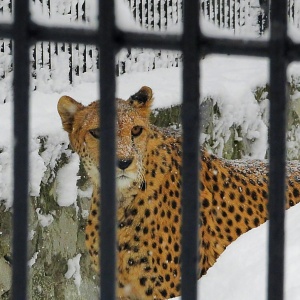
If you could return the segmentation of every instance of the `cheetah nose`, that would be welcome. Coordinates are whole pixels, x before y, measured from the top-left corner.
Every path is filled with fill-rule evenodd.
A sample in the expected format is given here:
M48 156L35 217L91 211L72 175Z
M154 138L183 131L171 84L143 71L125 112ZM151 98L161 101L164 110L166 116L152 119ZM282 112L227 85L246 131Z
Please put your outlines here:
M120 169L124 170L129 167L130 164L132 163L133 159L119 159L117 163L117 164Z

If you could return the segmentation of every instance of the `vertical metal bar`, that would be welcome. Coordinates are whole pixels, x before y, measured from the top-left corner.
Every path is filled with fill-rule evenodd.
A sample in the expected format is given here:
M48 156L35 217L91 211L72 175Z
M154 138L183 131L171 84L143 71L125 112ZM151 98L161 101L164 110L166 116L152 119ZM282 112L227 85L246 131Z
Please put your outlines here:
M182 295L182 299L192 300L197 298L197 279L198 269L197 265L198 259L198 212L199 164L198 160L199 152L199 65L199 50L197 41L200 35L199 22L199 13L200 9L198 0L184 0L184 19L183 48L183 94L182 115L183 137L183 168L182 173L183 177L182 194L182 254L181 258L182 278L182 285L181 289Z
M101 299L115 299L115 290L116 272L115 268L116 252L116 208L115 185L115 47L113 38L115 29L114 0L103 0L99 2L99 15L100 59L100 114L101 126L100 124L101 133L100 140L106 142L100 143L100 164L101 184L100 220L101 232L100 237L101 243L100 260L101 266L100 270L101 286L101 291L100 293Z
M270 127L270 158L269 215L270 219L269 232L269 249L268 282L268 300L282 300L284 288L284 220L285 198L285 171L286 149L285 141L286 137L286 111L287 107L286 78L287 60L285 55L287 43L287 0L282 0L278 1L271 1L271 21L270 58Z
M13 83L14 89L14 165L14 189L13 194L14 198L13 209L13 278L12 283L13 299L26 299L27 289L27 229L28 221L27 217L28 213L28 134L29 88L29 32L28 27L30 15L29 12L29 1L15 1L14 12L14 23L13 27L14 41L13 54L14 52L14 79Z

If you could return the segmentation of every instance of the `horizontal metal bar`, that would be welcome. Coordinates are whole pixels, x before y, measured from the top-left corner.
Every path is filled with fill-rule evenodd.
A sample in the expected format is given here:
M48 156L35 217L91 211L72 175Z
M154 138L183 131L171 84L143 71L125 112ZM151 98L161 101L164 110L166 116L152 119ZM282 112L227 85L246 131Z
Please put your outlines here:
M13 24L9 24L5 23L1 24L0 22L0 38L8 38L8 39L13 37L14 33L13 32Z
M256 56L265 57L269 56L269 45L268 41L264 41L237 39L228 39L203 36L202 36L199 41L201 49L201 55L214 54L222 54L239 55Z
M181 35L169 34L164 34L142 33L124 32L126 31L116 30L116 40L118 44L119 48L146 48L159 49L178 50L182 50L182 39Z
M199 56L214 53L239 55L262 56L269 56L269 46L268 41L262 41L238 39L225 39L209 37L200 34L197 38L199 47L198 46ZM118 30L117 33L117 42L121 48L131 47L142 48L144 47L160 49L179 50L183 50L183 39L181 35L159 35L155 34L133 33L126 32ZM298 53L299 58L300 60L300 53Z
M288 43L286 44L286 48L285 50L286 54L286 58L287 62L299 61L300 59L300 44L296 43L295 43L289 39L288 38Z
M180 50L181 46L181 35L167 35L165 36L157 34L147 33L137 33L125 32L114 28L113 36L113 40L116 48L119 49L125 47L133 47L140 48L138 47L161 49ZM89 29L70 28L54 27L48 27L31 23L31 36L32 42L41 41L49 41L62 42L77 43L92 44L96 45L99 44L99 36L97 30Z
M211 54L219 54L242 55L264 57L269 57L271 52L269 40L228 39L199 35L198 39L199 49L199 56ZM159 49L176 50L181 51L183 46L182 34L161 34L130 32L115 29L114 35L114 41L116 49L127 48L146 48ZM38 41L47 41L73 43L80 43L94 45L99 45L99 37L97 31L93 29L79 28L50 27L39 25L34 23L30 23L29 31L30 35L30 43L34 43ZM293 42L290 38L286 38L286 57L289 62L294 61L300 61L300 43ZM7 38L13 38L12 24L0 24L0 37Z
M97 30L82 28L80 28L54 27L56 26L50 27L44 26L32 23L30 25L30 35L32 43L39 41L48 41L68 43L79 43L86 44L95 45L99 44L99 36Z

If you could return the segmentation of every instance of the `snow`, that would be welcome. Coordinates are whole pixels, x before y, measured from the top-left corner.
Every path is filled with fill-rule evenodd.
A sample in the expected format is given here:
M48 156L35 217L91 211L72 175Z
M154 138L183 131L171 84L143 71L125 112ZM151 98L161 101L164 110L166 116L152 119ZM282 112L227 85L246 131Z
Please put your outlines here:
M28 266L31 267L34 265L37 259L39 252L40 251L36 252L35 252L32 257L28 262Z
M33 240L34 236L36 232L37 231L31 230L30 230L28 234L28 240Z
M77 181L79 178L77 174L79 170L79 159L78 155L72 154L69 162L60 169L58 170L57 177L57 186L56 191L58 196L57 201L58 205L63 206L69 206L75 203L77 199Z
M224 253L219 258L214 266L198 282L198 289L199 299L204 300L213 300L217 299L228 300L266 300L267 280L267 241L268 221L266 223L240 236L235 242L228 246ZM300 263L299 259L300 251L300 244L299 239L300 225L299 221L300 209L298 205L286 211L286 234L285 257L285 300L298 300L300 291ZM174 298L179 300L180 297Z
M54 218L52 214L44 214L40 213L41 209L39 208L37 208L36 211L38 218L38 219L40 226L45 227L50 226L54 220Z
M83 22L83 15L82 6L78 5L77 9L79 10L78 17L77 16L76 6L76 2L72 1L51 0L50 12L46 4L41 1L30 1L31 18L35 23L48 26L57 26L77 28L83 28L96 29L98 24L97 18L98 4L97 0L89 0L86 6L85 17L91 22Z
M74 258L69 259L67 265L68 265L68 269L66 273L65 274L65 278L69 279L72 278L74 278L73 279L78 291L79 296L80 294L80 288L82 277L81 279L80 268L80 262L81 254L77 254Z
M116 23L119 28L123 30L130 31L147 31L144 29L136 23L132 17L130 10L128 9L128 5L123 1L115 1L115 9Z
M29 185L30 195L33 196L39 196L40 192L40 182L41 184L40 178L42 178L46 170L45 162L38 152L39 152L40 145L37 139L31 139L30 147L30 151L29 158L31 163L30 164L30 178Z

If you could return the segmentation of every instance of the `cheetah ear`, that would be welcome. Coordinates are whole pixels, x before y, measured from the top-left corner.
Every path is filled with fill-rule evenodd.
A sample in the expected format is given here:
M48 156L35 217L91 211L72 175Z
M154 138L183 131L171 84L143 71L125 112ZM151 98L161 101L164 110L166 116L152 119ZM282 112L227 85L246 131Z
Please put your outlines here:
M68 96L62 96L59 100L57 105L57 109L61 119L64 130L68 132L69 133L71 133L75 114L80 110L84 108L84 106L83 105L72 98Z
M151 88L146 86L142 86L140 90L133 95L128 99L129 103L135 108L139 109L141 114L147 116L150 112L150 108L153 101L153 93Z

